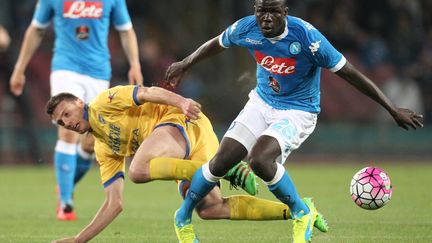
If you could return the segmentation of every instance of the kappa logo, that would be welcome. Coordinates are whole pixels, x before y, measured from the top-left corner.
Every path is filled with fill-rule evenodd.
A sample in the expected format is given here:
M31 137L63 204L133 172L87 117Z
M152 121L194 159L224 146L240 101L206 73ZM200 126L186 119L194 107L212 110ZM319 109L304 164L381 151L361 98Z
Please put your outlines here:
M108 96L109 102L107 103L111 103L114 98L114 97L117 93L119 91L117 91L112 94L111 95L111 91L109 91L109 95Z
M249 38L246 38L245 41L254 45L262 45L262 42L258 40L254 40Z
M318 41L311 43L311 47L310 45L309 48L313 55L315 55L315 54L318 50L320 48L320 44L321 40L319 41Z

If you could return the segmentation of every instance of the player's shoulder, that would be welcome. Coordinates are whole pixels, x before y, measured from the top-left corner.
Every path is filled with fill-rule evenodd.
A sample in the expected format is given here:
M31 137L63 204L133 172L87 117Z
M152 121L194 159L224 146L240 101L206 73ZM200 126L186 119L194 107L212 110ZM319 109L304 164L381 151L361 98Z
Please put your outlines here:
M250 15L242 18L233 23L230 28L230 31L235 32L240 35L251 31L258 28L258 27L255 16L254 15Z
M306 34L309 32L318 30L312 25L312 24L298 17L292 16L288 16L288 25L289 31L293 31L298 33L301 34Z

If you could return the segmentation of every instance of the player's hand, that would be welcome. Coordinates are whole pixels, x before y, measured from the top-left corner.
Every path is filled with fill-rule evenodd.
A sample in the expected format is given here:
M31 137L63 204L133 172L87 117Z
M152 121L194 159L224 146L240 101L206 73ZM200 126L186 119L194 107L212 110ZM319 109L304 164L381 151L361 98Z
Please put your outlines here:
M176 87L181 81L186 71L186 69L185 64L181 61L182 62L177 62L170 65L167 70L165 75L165 79L166 85L168 85L172 87Z
M78 241L74 238L76 237L69 237L67 238L60 239L56 240L53 240L52 243L78 243Z
M411 110L403 108L396 108L396 112L392 115L394 119L398 125L406 130L408 130L410 126L411 128L415 129L423 127L423 124L421 120L423 117L423 115L417 113Z
M131 66L130 70L129 68L128 76L129 84L134 85L142 85L143 83L143 76L141 72L141 68L138 66Z
M19 96L22 94L23 90L26 80L24 73L14 70L12 75L10 79L10 90L15 96Z
M201 111L201 105L197 102L191 99L187 98L182 102L181 107L181 108L183 112L186 116L186 118L191 120L195 120L199 119L199 114Z

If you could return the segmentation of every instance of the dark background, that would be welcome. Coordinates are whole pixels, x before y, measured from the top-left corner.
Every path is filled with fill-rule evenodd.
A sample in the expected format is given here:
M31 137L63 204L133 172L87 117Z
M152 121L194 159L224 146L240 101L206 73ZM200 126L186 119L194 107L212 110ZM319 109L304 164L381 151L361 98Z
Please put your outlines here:
M413 109L424 114L425 129L407 132L399 128L386 111L330 72L323 70L321 86L322 110L316 130L300 149L293 154L292 160L342 161L347 160L431 161L432 115L432 0L374 0L289 0L289 14L300 17L310 22L317 28L359 69L378 84L393 102L399 106ZM52 152L56 138L56 129L45 114L43 107L49 96L49 77L54 35L50 29L27 69L27 82L24 94L21 98L12 97L8 90L9 77L18 54L25 30L31 22L36 0L1 0L0 5L0 23L8 30L12 40L10 48L0 52L0 150L0 164L52 163ZM228 26L240 18L253 13L253 0L166 0L160 1L126 0L138 38L143 72L146 85L160 85L166 69L172 62L180 60L207 40L218 35ZM217 133L221 136L247 100L247 94L255 86L255 63L245 49L232 48L215 58L203 62L193 68L177 91L200 102L203 106L203 110L211 119ZM112 30L109 40L111 49L113 73L112 85L126 84L128 65L121 47L117 32Z

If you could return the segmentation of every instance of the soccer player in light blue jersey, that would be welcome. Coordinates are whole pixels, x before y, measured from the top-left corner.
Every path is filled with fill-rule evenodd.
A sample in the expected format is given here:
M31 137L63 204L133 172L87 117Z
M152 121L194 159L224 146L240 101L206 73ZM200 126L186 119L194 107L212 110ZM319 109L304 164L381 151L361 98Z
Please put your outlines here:
M128 79L131 84L142 84L143 80L138 54L137 40L126 5L125 0L101 0L87 1L65 0L39 0L36 6L33 19L25 34L21 50L10 81L10 88L13 94L18 96L22 94L26 79L24 72L31 58L41 42L46 29L52 20L56 37L54 45L54 53L51 65L50 83L52 96L64 92L68 92L73 94L86 102L90 102L99 93L108 88L111 75L110 53L108 47L108 35L111 22L119 33L122 45L130 65ZM57 210L57 219L62 220L75 220L76 216L73 210L73 201L72 196L75 185L89 169L93 156L93 147L94 141L92 135L84 135L80 137L78 133L67 130L58 126L58 139L55 147L54 162L57 180L59 199Z
M188 69L196 63L208 57L218 54L232 46L240 46L246 48L257 63L256 69L257 85L249 94L249 100L227 131L215 156L194 174L189 192L181 207L175 214L175 227L177 236L180 242L199 242L194 232L191 220L193 208L215 185L218 180L232 167L249 153L251 169L267 184L270 191L282 202L289 206L293 220L293 239L295 243L310 241L314 224L325 222L310 200L302 201L296 190L294 184L283 165L291 152L299 147L314 130L320 110L320 76L321 68L329 69L385 108L400 127L405 129L422 127L421 115L410 110L397 107L389 100L373 82L361 73L346 60L313 25L301 19L289 15L285 0L255 0L255 14L241 19L230 26L220 35L208 41L183 60L173 64L167 69L166 80L175 87Z

